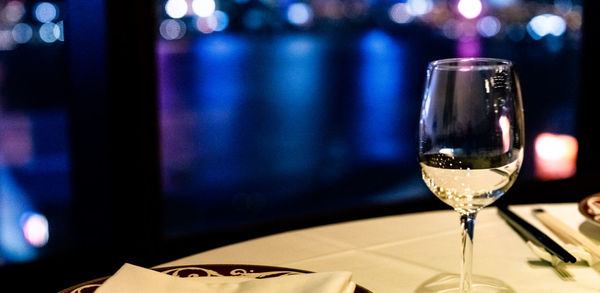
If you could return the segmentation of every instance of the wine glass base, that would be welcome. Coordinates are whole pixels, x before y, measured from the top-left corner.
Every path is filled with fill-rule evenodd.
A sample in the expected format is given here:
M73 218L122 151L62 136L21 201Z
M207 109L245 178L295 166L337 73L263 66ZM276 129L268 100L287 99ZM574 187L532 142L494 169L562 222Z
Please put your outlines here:
M447 273L443 273L433 277L422 284L415 291L415 293L434 293L432 292L441 293L459 293L460 275ZM494 278L477 275L472 275L472 293L515 293L515 291L502 281Z

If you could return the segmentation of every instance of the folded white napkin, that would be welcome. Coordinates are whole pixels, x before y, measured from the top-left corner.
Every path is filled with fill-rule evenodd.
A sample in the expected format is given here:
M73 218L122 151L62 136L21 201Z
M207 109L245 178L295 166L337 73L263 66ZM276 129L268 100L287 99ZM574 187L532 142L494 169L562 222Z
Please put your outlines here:
M167 293L245 293L271 293L298 292L353 293L356 285L351 280L351 272L327 272L292 275L261 279L238 277L211 277L183 278L169 275L130 264L124 264L116 273L105 281L95 292L100 293Z

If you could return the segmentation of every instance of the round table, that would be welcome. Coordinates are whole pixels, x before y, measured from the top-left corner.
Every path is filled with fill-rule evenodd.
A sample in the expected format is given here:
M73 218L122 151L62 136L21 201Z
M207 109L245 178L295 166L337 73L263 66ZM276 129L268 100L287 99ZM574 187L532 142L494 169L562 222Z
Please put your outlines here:
M357 283L377 293L394 292L413 292L428 279L442 273L457 273L459 269L460 249L460 234L458 214L451 210L426 212L367 219L322 226L276 234L222 247L193 255L167 263L160 266L211 264L256 264L287 267L312 271L351 271ZM528 247L522 238L498 216L496 208L488 207L480 212L475 224L473 274L489 276L502 280L517 292L600 292L600 270L579 264L568 264L565 270L571 277L561 276L553 267L539 259ZM511 210L554 238L550 232L531 215L531 209L541 207L600 244L600 228L586 222L584 217L579 214L576 203L511 206Z

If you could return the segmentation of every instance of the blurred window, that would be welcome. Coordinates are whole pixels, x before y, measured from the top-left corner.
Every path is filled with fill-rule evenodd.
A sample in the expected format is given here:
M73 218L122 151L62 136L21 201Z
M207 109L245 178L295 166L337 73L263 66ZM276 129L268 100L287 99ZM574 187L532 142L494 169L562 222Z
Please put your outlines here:
M422 183L415 157L414 142L426 66L430 60L455 57L494 57L514 60L520 75L526 112L527 155L520 180L535 178L533 144L538 134L576 135L581 49L582 3L576 0L536 1L512 0L470 0L448 1L420 0L378 1L354 0L271 1L255 0L169 0L160 2L158 54L163 178L167 233L173 234L208 230L251 223L257 223L330 210L332 214L343 209L377 203L394 203L430 195Z
M29 261L45 254L55 252L65 246L67 234L66 227L67 216L64 211L70 205L70 162L67 117L67 78L65 41L63 23L65 16L61 2L47 2L10 0L0 2L0 264Z

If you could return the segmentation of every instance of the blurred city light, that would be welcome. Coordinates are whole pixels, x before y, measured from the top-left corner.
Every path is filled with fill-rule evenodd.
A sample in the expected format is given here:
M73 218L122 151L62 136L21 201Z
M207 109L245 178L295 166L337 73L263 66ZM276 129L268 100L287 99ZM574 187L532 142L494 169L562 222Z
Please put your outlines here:
M162 21L159 28L159 32L162 37L167 40L173 40L182 38L185 34L187 29L185 23L178 19L167 19Z
M406 11L410 14L414 16L420 16L424 15L428 13L432 10L433 6L433 4L432 0L408 0L406 3Z
M196 22L196 28L201 32L205 34L209 34L215 31L217 27L218 22L216 17L213 15L211 15L207 17L199 17Z
M207 17L211 16L214 12L216 8L216 4L215 4L214 0L193 0L192 5L192 9L195 14L201 17Z
M46 43L52 43L58 40L61 34L60 27L56 24L49 22L50 23L45 23L39 27L39 35L41 40Z
M20 44L27 43L32 38L33 34L33 30L30 25L29 25L25 23L18 23L13 27L12 32L12 36L15 42L19 43Z
M561 17L557 15L549 14L544 14L533 17L530 21L527 26L527 30L533 39L538 40L548 35L561 36L566 30L566 24L565 20Z
M10 50L14 49L14 48L16 44L12 36L12 31L10 30L4 29L0 29L0 51Z
M487 37L491 37L495 36L499 33L501 28L501 24L499 20L497 18L493 16L486 16L482 18L477 22L477 30L482 36Z
M486 3L493 7L503 8L511 6L517 4L517 2L520 0L487 0L487 2Z
M287 12L287 18L290 23L297 26L304 26L308 24L312 20L313 16L313 12L311 8L308 4L297 2L299 3L294 3L289 6Z
M458 3L457 8L460 14L464 17L468 19L472 19L475 18L481 14L483 8L482 4L480 0L460 0Z
M47 2L39 2L34 8L34 15L35 17L39 22L46 23L50 22L56 19L59 13L58 8L55 4Z
M27 213L23 215L24 220L22 226L24 236L27 242L31 245L37 247L41 247L47 244L49 237L49 226L48 221L44 215L37 213Z
M165 5L165 11L169 17L176 19L182 18L183 17L187 14L188 10L188 6L186 1L184 0L168 0Z
M229 23L229 17L227 13L223 11L219 10L216 10L213 15L216 18L217 24L215 28L215 31L219 32L224 30L228 27Z
M410 13L408 12L408 8L406 3L396 3L389 8L388 13L389 16L391 20L397 23L402 24L408 23L412 21L415 17Z
M542 133L536 137L535 142L534 173L537 178L545 180L551 180L568 178L576 174L576 166L578 147L578 142L573 136L548 133Z
M16 1L11 1L6 4L6 5L2 11L3 17L5 19L9 22L15 23L21 20L25 14L26 11L24 6L22 2Z

